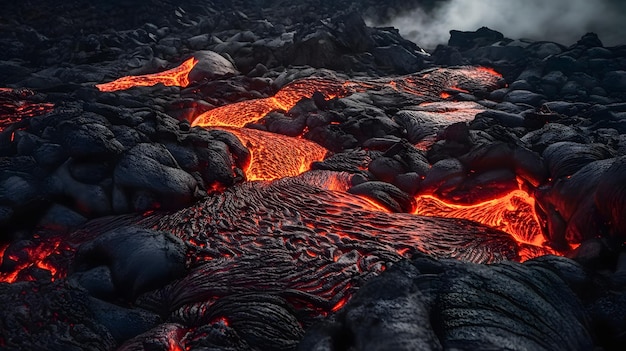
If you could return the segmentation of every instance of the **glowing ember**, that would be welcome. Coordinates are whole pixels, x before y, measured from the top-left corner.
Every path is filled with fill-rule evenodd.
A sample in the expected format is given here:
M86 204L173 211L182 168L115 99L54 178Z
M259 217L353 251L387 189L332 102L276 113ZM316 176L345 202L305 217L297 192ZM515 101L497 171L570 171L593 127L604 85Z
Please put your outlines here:
M4 266L11 262L13 266L10 272L0 272L0 282L11 283L18 281L27 281L36 279L30 274L30 269L37 268L50 272L52 281L60 277L60 273L54 265L48 260L51 255L60 253L59 247L62 242L57 239L50 241L42 241L30 246L22 248L19 252L10 253L6 258L8 246L0 249L0 266Z
M194 58L190 58L177 67L163 72L138 76L126 76L111 82L102 84L97 84L96 86L100 91L107 92L129 89L129 88L137 86L152 86L160 83L169 86L177 86L186 87L189 83L188 75L198 61Z
M349 300L350 298L350 296L345 296L337 302L333 307L331 310L333 311L331 312L336 312L343 308Z
M246 173L247 180L251 181L256 180L272 180L297 175L309 170L311 162L322 160L328 151L317 144L304 139L293 138L262 131L252 129L236 128L220 128L232 133L250 150L251 156L251 160Z
M492 68L488 67L480 66L476 68L479 71L487 72L489 74L502 78L502 75L498 72Z
M34 94L34 92L26 89L22 89L16 90L8 88L0 88L0 132L4 130L10 124L18 122L24 118L42 115L51 111L55 104L47 103L37 103L28 101L28 98Z

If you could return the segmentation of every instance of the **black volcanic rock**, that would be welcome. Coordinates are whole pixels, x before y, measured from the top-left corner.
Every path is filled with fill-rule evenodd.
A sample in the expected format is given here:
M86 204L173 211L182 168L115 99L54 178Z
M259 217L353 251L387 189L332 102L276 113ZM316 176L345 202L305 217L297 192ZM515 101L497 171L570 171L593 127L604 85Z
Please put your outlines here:
M488 46L505 38L502 33L492 30L486 27L482 27L475 31L466 31L450 30L450 38L448 42L448 46L456 47L463 51L479 47Z
M118 294L125 298L133 299L140 294L163 285L168 282L181 276L185 273L185 256L186 250L183 241L168 233L130 227L122 227L103 234L97 238L80 246L76 254L74 265L77 272L87 271L99 266L105 266L109 268L112 281Z
M61 143L70 156L79 159L93 159L104 158L116 155L123 151L123 146L114 138L114 134L104 125L97 123L86 123L77 125L72 123L70 124L61 124L59 127L61 131L60 139Z
M232 63L222 56L217 53L210 51L194 51L193 56L198 62L191 71L188 76L189 80L193 82L198 82L205 79L210 80L227 75L235 75L239 73Z
M132 190L147 191L154 195L154 203L147 203L134 198L134 207L138 210L147 210L153 208L176 208L190 203L197 195L197 182L191 175L179 168L175 160L166 148L143 143L136 146L130 150L121 158L114 171L114 180L117 185Z
M357 348L408 350L422 349L437 350L452 348L460 350L493 349L521 350L525 349L552 350L588 349L593 347L592 332L589 320L577 296L576 283L589 278L581 267L574 262L563 258L546 256L523 264L505 263L489 266L474 265L451 261L434 261L425 257L400 262L364 286L340 313L327 322L308 331L300 345L299 350L347 350Z
M625 166L626 159L622 156L614 161L611 166L604 172L599 180L599 184L595 194L595 203L601 216L607 220L609 234L614 237L622 238L626 228L625 218L626 204L626 195L622 186L624 184Z
M166 349L294 350L306 330L300 349L492 349L622 349L624 336L624 276L626 113L625 46L606 47L591 32L569 47L549 41L513 40L485 27L471 32L452 31L450 41L429 54L390 27L372 27L368 20L388 18L418 2L428 12L443 1L254 0L106 1L71 0L62 2L6 1L0 14L0 258L1 349ZM237 102L271 98L280 89L305 77L322 77L349 91L345 94L315 92L284 112L281 106L246 127L314 141L330 150L326 159L314 162L311 168L338 172L310 172L299 177L267 182L245 182L247 169L256 151L228 131L190 126L198 114ZM509 234L466 220L371 210L379 205L393 212L413 212L418 196L431 195L463 206L493 199L514 190L524 190L533 198L538 219L535 245L519 243ZM160 73L193 57L199 60L187 87L157 85L103 93L94 86L128 75ZM523 259L550 251L574 257L581 264L555 257L485 266L423 258L417 249L439 256L482 262ZM502 75L498 83L483 84L472 75L495 78Z
M413 198L392 184L380 181L369 181L364 183L353 186L347 191L352 194L362 195L372 199L381 204L388 209L394 212L412 212L416 206Z

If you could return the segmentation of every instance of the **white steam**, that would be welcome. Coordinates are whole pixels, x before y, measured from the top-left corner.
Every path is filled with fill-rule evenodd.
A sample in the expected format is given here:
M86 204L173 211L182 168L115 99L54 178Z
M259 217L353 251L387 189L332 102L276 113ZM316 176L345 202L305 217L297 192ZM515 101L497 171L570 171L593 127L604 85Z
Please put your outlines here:
M413 41L425 48L432 49L438 44L445 44L449 38L449 31L453 29L467 31L473 31L483 26L499 31L509 38L516 39L548 40L567 45L573 44L586 32L596 32L606 47L626 43L626 5L622 0L451 0L444 3L429 14L420 9L409 10L406 14L398 16L385 25L398 28L404 37Z

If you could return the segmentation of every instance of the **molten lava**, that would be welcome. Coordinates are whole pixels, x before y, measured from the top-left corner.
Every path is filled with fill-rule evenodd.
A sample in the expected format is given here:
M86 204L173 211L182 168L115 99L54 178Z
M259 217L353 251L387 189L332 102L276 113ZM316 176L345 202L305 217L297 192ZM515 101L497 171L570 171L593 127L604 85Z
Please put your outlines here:
M303 98L311 98L315 92L320 92L327 99L344 97L353 93L370 90L379 90L389 87L396 91L433 100L450 97L449 91L468 92L477 86L486 87L494 87L498 84L500 76L486 69L469 67L457 69L438 69L412 75L385 79L343 81L335 79L321 78L307 78L295 81L284 87L271 97L240 102L216 108L203 113L192 121L193 126L218 126L242 127L249 123L257 121L273 110L282 110L287 111Z
M543 246L544 240L534 207L535 200L523 190L515 190L501 197L479 203L468 205L455 204L446 202L431 195L420 195L416 197L417 207L414 213L420 215L439 217L468 219L511 234L519 242L539 246Z
M321 78L306 78L288 84L272 97L245 101L224 106L208 111L198 116L192 123L192 125L203 126L214 126L243 127L247 124L258 120L273 110L282 110L287 111L296 105L297 102L304 98L310 98L317 91L321 92L326 99L337 97L343 97L358 90L358 86L350 84L345 84L337 80Z
M26 89L20 89L0 88L0 133L11 124L18 122L27 117L31 117L45 114L53 109L54 104L48 103L41 103L29 101L29 98L34 95L33 91Z
M323 160L327 150L321 146L308 140L297 138L293 138L258 130L242 128L220 128L233 134L250 150L251 156L251 160L246 172L246 177L248 181L259 180L273 180L297 175L309 170L312 162Z
M97 84L96 86L100 91L107 92L129 89L129 88L139 86L153 86L160 83L169 86L178 86L185 87L190 83L188 76L190 72L197 63L198 61L192 57L181 64L180 66L163 72L137 76L126 76L111 82L102 84Z
M286 85L273 96L226 105L203 113L193 120L192 125L208 127L220 127L236 135L251 152L251 161L246 172L247 180L273 180L300 174L309 169L311 162L323 159L327 151L320 146L300 138L290 138L256 130L242 129L245 125L259 120L273 110L290 110L300 99L312 97L315 92L321 92L325 99L343 97L356 92L368 90L379 90L390 87L395 91L425 98L429 101L452 98L452 93L469 93L473 90L497 87L502 76L492 68L478 67L464 67L456 69L434 69L407 76L369 80L342 81L335 79L313 77L298 80ZM469 219L509 233L519 242L539 246L543 244L540 227L533 209L534 199L519 189L500 198L472 205L460 205L447 203L430 195L418 196L416 214L431 216ZM180 67L160 74L135 77L125 77L109 84L119 90L152 81L156 77L185 77L196 62L190 59ZM450 120L441 122L446 125L455 121L471 119L479 110L469 108L467 113L460 113L455 105L454 111L432 111L435 118L445 117ZM168 84L188 85L188 81L179 82L168 80ZM372 205L372 210L381 210L380 206ZM429 115L429 111L424 111L421 115ZM98 85L99 89L104 90L104 85Z

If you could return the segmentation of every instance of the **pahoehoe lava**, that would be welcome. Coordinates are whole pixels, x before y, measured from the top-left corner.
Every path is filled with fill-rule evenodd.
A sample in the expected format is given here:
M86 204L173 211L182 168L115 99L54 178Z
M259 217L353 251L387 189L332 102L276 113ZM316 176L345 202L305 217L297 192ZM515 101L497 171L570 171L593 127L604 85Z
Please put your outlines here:
M439 1L136 0L72 0L60 2L6 1L0 16L0 206L0 350L230 350L340 351L357 350L621 350L626 340L626 251L626 117L626 46L605 46L598 36L588 32L570 46L548 41L514 40L486 27L467 32L451 30L449 42L427 52L390 27L372 27L367 20L418 3L427 11Z

